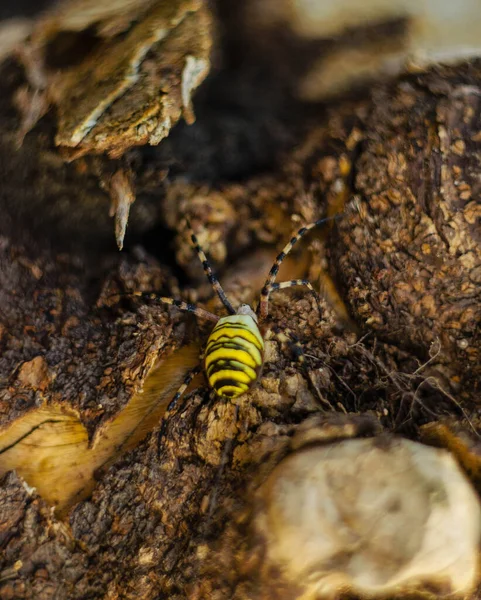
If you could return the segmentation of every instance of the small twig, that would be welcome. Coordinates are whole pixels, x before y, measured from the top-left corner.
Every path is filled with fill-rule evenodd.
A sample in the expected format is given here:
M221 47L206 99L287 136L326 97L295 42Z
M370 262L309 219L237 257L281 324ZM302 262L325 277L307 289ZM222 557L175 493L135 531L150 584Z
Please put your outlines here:
M432 362L434 360L438 357L441 352L441 343L437 339L438 344L438 348L434 355L433 355L424 363L420 365L416 371L414 371L412 375L416 375ZM434 341L431 346L431 348L434 343Z
M476 436L481 440L481 436L476 429L471 420L462 406L451 394L444 389L436 378L432 376L425 378L426 383L428 381L437 389L449 399L453 402L453 403L461 412L468 423L470 427Z

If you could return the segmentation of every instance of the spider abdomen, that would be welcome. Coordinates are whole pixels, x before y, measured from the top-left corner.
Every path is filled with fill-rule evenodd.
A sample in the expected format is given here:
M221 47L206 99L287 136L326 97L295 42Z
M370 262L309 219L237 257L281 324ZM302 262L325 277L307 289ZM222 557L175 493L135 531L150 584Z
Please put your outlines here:
M209 384L218 396L224 396L232 398L239 396L244 393L257 381L262 365L263 359L264 341L255 320L251 316L237 314L221 318L212 331L208 339L205 352L204 363L206 375Z

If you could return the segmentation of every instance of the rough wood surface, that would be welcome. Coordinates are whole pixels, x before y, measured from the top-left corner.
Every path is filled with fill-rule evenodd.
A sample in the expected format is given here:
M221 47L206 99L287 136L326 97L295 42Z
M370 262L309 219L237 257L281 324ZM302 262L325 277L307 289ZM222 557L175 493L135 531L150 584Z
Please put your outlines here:
M477 64L413 75L376 88L365 98L344 101L305 117L306 136L272 161L270 173L225 181L226 169L218 167L215 135L191 168L196 174L210 158L211 186L188 172L191 139L182 127L172 133L168 157L139 149L132 154L138 197L129 226L135 244L127 243L127 256L116 253L108 217L108 200L96 183L99 169L114 170L112 165L87 158L65 165L54 152L55 116L49 113L16 150L19 121L13 108L13 93L22 83L22 71L10 61L2 66L0 114L0 353L0 467L4 473L0 488L0 597L43 599L284 598L285 589L278 573L255 587L263 557L248 550L256 545L250 526L255 492L296 431L314 418L327 439L355 423L354 434L375 436L382 430L449 448L479 490L479 324L480 316L479 185L481 68ZM155 291L208 304L211 295L182 228L182 214L190 214L196 232L222 274L234 301L254 301L273 253L301 223L342 211L343 216L309 239L285 270L286 279L306 275L325 291L321 316L311 298L299 289L274 295L266 335L266 359L259 385L236 402L210 398L200 377L161 431L161 414L182 376L196 360L197 345L205 334L205 326L173 310L120 296L118 292ZM110 437L110 450L100 462L90 461L88 492L61 502L12 470L7 454L22 441L51 439L53 422L67 417L82 429L82 450L62 466L64 479L79 477L79 463ZM134 436L132 427L119 438L113 425L145 390L156 413ZM261 164L249 154L242 165ZM165 377L155 378L159 359ZM233 111L233 132L238 130L238 114ZM165 181L165 168L172 170L168 187ZM335 420L319 425L326 413ZM255 118L253 140L260 134ZM24 465L31 450L22 449Z
M374 94L368 117L371 126L364 133L357 159L352 192L356 197L356 210L340 223L338 242L334 245L335 267L356 320L365 323L380 336L408 349L422 361L430 360L430 371L435 368L446 378L459 399L477 400L481 381L480 360L481 343L479 324L481 317L479 295L481 290L480 207L480 103L476 68L463 67L440 80L437 73L409 80L393 88L380 90Z

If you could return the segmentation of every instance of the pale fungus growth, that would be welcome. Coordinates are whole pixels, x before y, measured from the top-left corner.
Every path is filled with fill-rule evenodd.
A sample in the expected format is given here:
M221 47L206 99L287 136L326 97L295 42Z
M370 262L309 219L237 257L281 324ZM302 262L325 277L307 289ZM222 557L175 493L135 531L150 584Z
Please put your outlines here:
M301 598L332 598L343 589L365 596L386 596L398 592L427 591L439 595L468 593L476 583L478 550L481 529L481 512L478 498L449 452L399 438L377 438L345 440L335 443L305 447L287 457L273 471L259 490L260 511L256 519L256 528L266 542L266 559L270 567L280 570L287 583L302 587Z

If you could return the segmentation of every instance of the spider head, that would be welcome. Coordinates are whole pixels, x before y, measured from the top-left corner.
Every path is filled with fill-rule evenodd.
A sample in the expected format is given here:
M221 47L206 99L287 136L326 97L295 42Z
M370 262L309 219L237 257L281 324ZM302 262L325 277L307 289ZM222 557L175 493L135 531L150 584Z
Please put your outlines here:
M236 314L241 315L245 315L250 316L257 324L258 320L257 316L251 307L247 304L241 304L237 310Z

